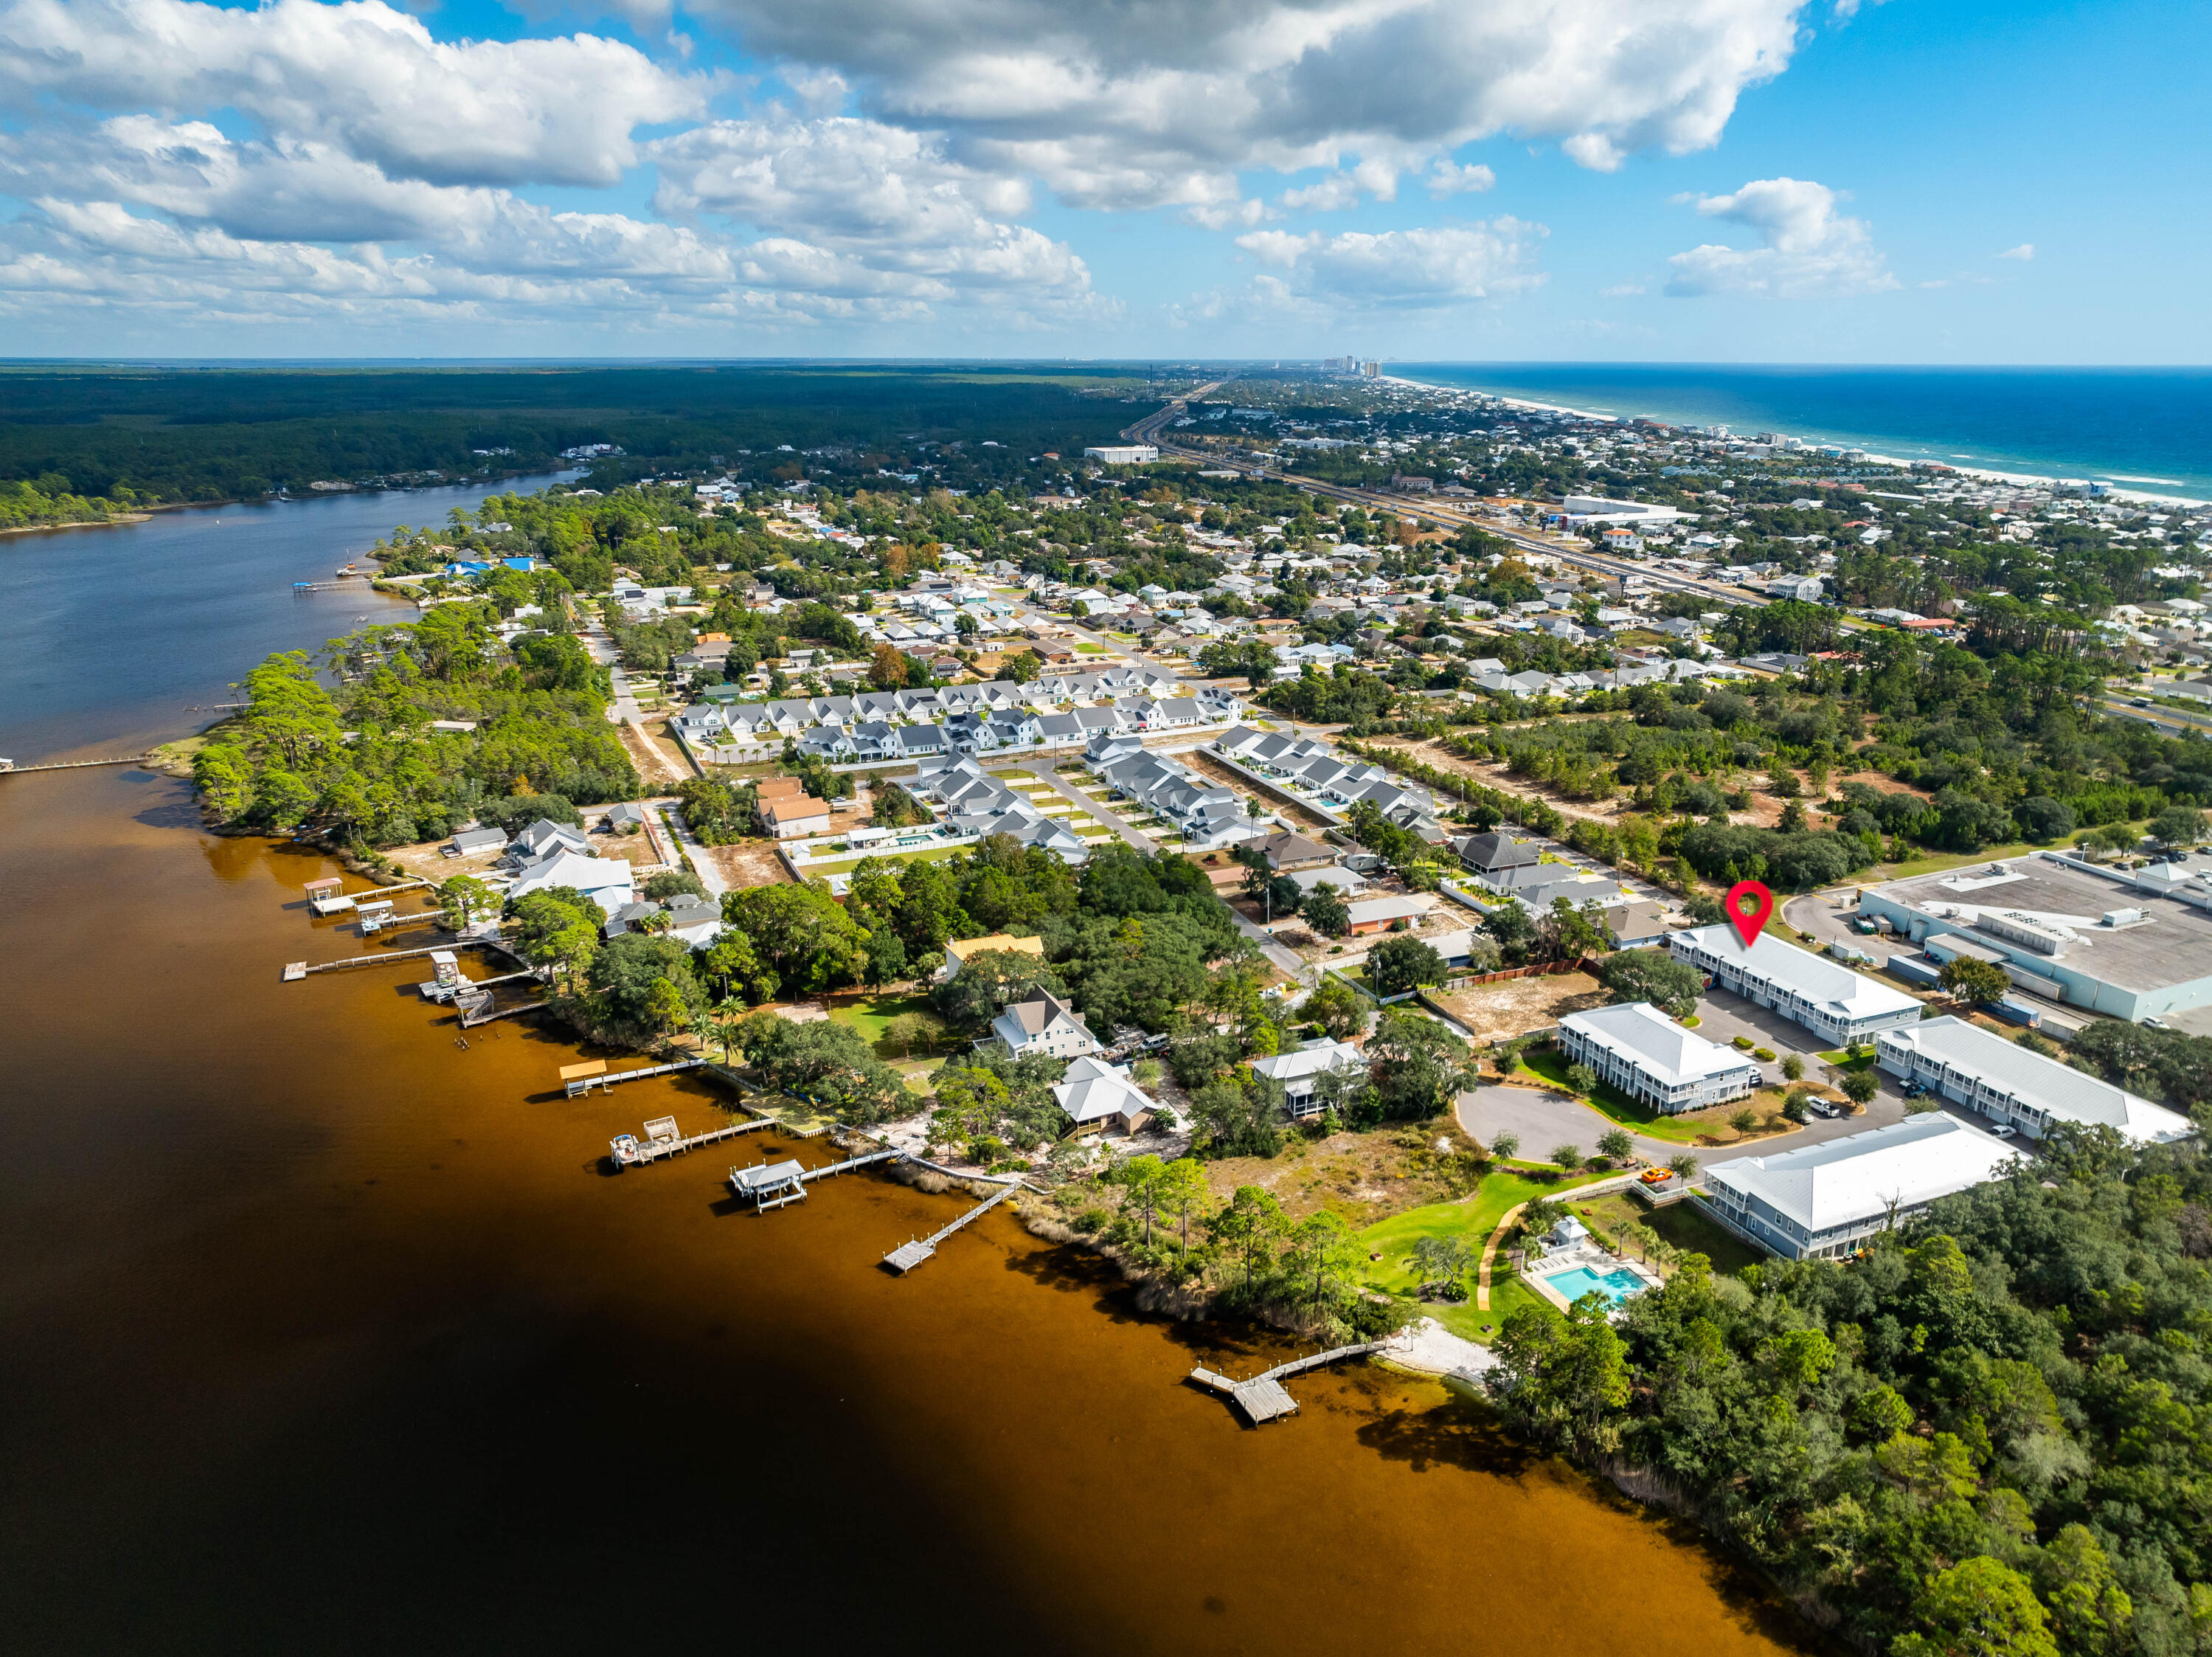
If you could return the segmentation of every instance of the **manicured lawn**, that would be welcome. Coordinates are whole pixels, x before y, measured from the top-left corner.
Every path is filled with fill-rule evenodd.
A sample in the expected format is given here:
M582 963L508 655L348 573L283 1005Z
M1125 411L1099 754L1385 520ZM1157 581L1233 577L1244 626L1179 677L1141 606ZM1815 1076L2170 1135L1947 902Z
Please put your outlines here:
M1079 654L1091 655L1109 653L1106 647L1085 642L1077 642L1073 647L1075 651Z
M1848 1073L1872 1068L1875 1063L1875 1055L1870 1050L1857 1059L1848 1058L1842 1050L1819 1052L1818 1057L1823 1061Z
M897 852L868 854L890 862L936 861L949 857L957 852L972 849L965 847L934 847ZM836 873L850 873L865 856L854 856L824 862L804 863L801 867L803 873L810 878Z
M1501 1255L1493 1264L1492 1305L1488 1312L1477 1310L1472 1291L1474 1276L1469 1273L1470 1298L1460 1304L1413 1300L1416 1282L1405 1258L1416 1241L1424 1237L1456 1237L1478 1257L1507 1210L1536 1197L1560 1197L1606 1175L1589 1175L1572 1180L1537 1178L1510 1170L1486 1174L1472 1197L1455 1202L1427 1205L1392 1216L1354 1234L1361 1255L1380 1252L1382 1260L1361 1262L1360 1275L1365 1286L1399 1296L1419 1314L1435 1317L1447 1330L1465 1338L1487 1343L1506 1316L1525 1305L1548 1305L1515 1276L1509 1259Z
M861 1034L884 1059L902 1061L909 1057L903 1050L887 1043L886 1033L893 1020L908 1014L921 1015L941 1031L945 1025L927 996L909 994L846 1002L832 1007L831 1020L848 1025ZM928 1051L925 1043L917 1041L913 1054L920 1057Z
M1576 1213L1595 1229L1602 1228L1610 1234L1624 1222L1645 1226L1677 1248L1705 1254L1717 1272L1731 1276L1763 1258L1699 1210L1695 1197L1662 1208L1650 1208L1626 1191L1609 1194L1575 1206ZM1628 1258L1642 1258L1632 1240L1626 1247Z

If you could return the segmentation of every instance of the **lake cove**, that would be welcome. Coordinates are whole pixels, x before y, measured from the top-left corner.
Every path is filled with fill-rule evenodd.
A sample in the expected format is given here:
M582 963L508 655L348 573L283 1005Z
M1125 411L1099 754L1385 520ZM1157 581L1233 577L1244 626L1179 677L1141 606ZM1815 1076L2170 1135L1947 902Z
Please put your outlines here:
M11 1154L0 1175L0 1368L10 1407L9 1587L27 1649L602 1650L691 1636L805 1642L805 1648L973 1649L980 1641L1053 1652L1606 1649L1717 1657L1801 1648L1809 1631L1692 1532L1515 1445L1441 1386L1369 1365L1297 1378L1297 1416L1257 1432L1182 1380L1194 1364L1249 1374L1294 1353L1263 1334L1141 1317L1111 1270L994 1210L907 1280L876 1264L892 1245L942 1226L967 1203L861 1173L762 1218L729 1200L728 1161L835 1153L769 1136L608 1178L607 1140L665 1113L690 1130L717 1118L719 1094L672 1077L567 1100L556 1071L592 1054L527 1019L471 1032L468 1048L399 966L278 983L281 962L354 953L360 941L306 916L301 888L336 866L300 850L201 832L185 783L126 768L0 781L0 944L18 969L0 1045Z

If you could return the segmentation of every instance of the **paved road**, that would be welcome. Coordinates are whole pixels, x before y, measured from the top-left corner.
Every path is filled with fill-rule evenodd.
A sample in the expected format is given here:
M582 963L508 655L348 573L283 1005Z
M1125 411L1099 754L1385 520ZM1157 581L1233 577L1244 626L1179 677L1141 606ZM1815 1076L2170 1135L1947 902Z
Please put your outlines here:
M1147 855L1158 849L1155 843L1100 800L1081 794L1066 784L1052 768L1055 762L1047 758L1024 762L1020 767L1050 783L1056 791L1116 832L1126 843ZM1274 941L1267 931L1224 903L1240 934L1260 944L1262 956L1302 986L1310 987L1316 981L1317 972L1293 951Z
M1840 942L1873 955L1878 962L1886 963L1892 953L1916 953L1911 941L1878 934L1863 935L1853 930L1848 922L1857 911L1855 901L1838 910L1832 903L1839 896L1849 901L1856 887L1840 892L1816 892L1788 899L1782 906L1782 916L1788 924L1808 937L1823 942Z
M1485 1145L1498 1133L1510 1131L1518 1136L1520 1160L1542 1160L1559 1144L1572 1142L1586 1152L1594 1151L1599 1137L1616 1125L1594 1108L1561 1094L1532 1088L1490 1084L1459 1094L1455 1111L1463 1130ZM1862 1116L1826 1120L1816 1118L1795 1132L1724 1147L1698 1147L1632 1134L1638 1155L1662 1164L1686 1151L1705 1167L1747 1155L1762 1155L1815 1145L1903 1119L1905 1100L1886 1083Z

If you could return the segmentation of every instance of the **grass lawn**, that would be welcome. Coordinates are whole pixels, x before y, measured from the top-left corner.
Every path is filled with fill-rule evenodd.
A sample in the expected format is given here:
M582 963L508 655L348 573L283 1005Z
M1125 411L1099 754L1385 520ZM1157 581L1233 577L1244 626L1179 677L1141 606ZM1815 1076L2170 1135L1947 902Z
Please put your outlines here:
M1478 1255L1508 1210L1536 1197L1561 1197L1607 1175L1588 1175L1573 1180L1540 1178L1509 1170L1486 1175L1472 1196L1460 1201L1426 1205L1388 1218L1356 1233L1354 1240L1362 1254L1381 1252L1382 1260L1364 1262L1358 1271L1363 1285L1401 1297L1421 1314L1434 1316L1455 1334L1485 1343L1490 1338L1480 1327L1486 1323L1496 1325L1522 1304L1547 1304L1514 1277L1509 1262L1493 1262L1492 1309L1479 1313L1472 1298L1462 1304L1415 1301L1411 1298L1416 1285L1405 1255L1422 1237L1455 1237Z
M1820 1052L1817 1055L1821 1060L1847 1073L1872 1068L1875 1063L1875 1055L1870 1050L1857 1059L1848 1058L1842 1050Z
M967 847L937 847L921 849L902 852L870 854L890 862L936 861L949 857L957 852L973 849ZM809 878L836 873L850 873L866 857L856 856L801 864L802 871Z
M1574 1204L1575 1213L1594 1229L1613 1233L1622 1223L1646 1226L1675 1247L1705 1254L1717 1273L1733 1276L1762 1258L1757 1251L1741 1241L1698 1209L1694 1197L1662 1208L1650 1208L1625 1191L1594 1198L1589 1203ZM1642 1258L1632 1239L1626 1246L1627 1258Z
M1711 1130L1707 1124L1689 1122L1656 1112L1601 1081L1589 1097L1580 1094L1568 1080L1569 1062L1556 1051L1546 1051L1522 1054L1519 1069L1575 1094L1617 1124L1649 1136L1686 1145L1694 1144L1698 1138Z
M910 994L851 1000L833 1005L830 1019L856 1029L884 1060L903 1062L912 1056L886 1040L886 1033L893 1020L909 1013L925 1017L941 1032L945 1026L926 995ZM917 1041L913 1054L924 1057L928 1050Z
M1085 642L1079 642L1074 644L1074 650L1079 654L1089 655L1109 654L1106 647Z
M1908 859L1902 862L1881 864L1863 872L1859 879L1868 883L1911 877L1914 875L1950 869L1965 865L2021 856L2039 849L2034 844L2021 843L2001 846L1991 846L1973 853L1936 854Z

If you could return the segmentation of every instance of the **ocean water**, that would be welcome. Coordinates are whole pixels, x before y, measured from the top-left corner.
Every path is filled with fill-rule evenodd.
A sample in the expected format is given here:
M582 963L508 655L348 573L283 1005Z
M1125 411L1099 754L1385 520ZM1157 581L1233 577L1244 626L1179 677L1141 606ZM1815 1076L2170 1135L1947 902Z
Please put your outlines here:
M1699 425L1725 424L1739 436L1771 429L1814 442L1843 444L1883 454L2032 476L2088 478L2153 495L2212 500L2212 368L2107 369L1867 367L1662 364L1392 363L1389 371L1401 378L1561 405L1586 412Z

